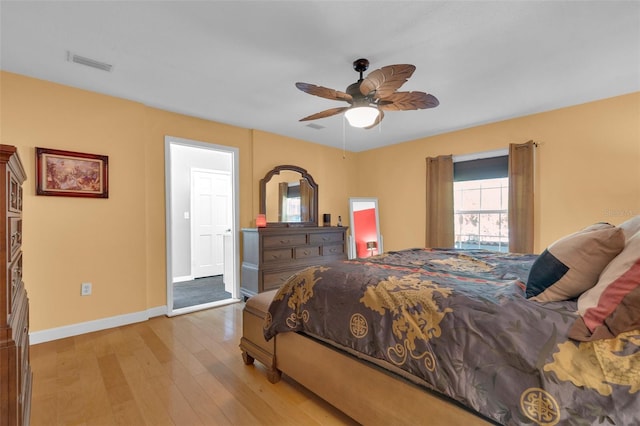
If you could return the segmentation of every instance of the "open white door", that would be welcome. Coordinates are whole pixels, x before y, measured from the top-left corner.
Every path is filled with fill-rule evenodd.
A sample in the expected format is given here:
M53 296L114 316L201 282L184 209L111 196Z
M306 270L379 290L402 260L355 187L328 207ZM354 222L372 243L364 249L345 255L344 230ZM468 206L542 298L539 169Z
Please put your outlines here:
M235 284L235 275L233 271L234 263L233 259L234 253L233 249L234 245L233 240L233 236L229 229L228 232L225 232L223 238L223 247L224 253L223 280L225 291L234 294Z

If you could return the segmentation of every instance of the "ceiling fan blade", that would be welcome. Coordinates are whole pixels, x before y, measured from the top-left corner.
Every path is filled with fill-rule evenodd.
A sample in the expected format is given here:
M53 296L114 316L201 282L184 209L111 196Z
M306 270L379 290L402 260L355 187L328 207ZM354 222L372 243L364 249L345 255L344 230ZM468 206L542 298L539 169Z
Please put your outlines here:
M338 108L334 108L326 110L310 115L299 120L300 121L307 121L312 120L329 117L343 112L350 108L348 107L336 107Z
M391 95L407 81L416 69L414 65L406 64L397 64L383 67L370 73L360 84L360 92L366 96L372 96L375 98L385 98Z
M367 129L370 129L375 127L381 122L384 117L384 112L381 110L379 110L379 114L375 121L372 125L363 128Z
M295 84L298 89L306 93L328 99L335 100L340 100L352 103L352 96L346 93L337 90L315 85L306 83L299 82Z
M394 111L411 110L431 108L438 106L439 102L435 96L417 91L411 92L397 92L385 98L378 106L379 109L389 111ZM387 102L391 100L391 104Z

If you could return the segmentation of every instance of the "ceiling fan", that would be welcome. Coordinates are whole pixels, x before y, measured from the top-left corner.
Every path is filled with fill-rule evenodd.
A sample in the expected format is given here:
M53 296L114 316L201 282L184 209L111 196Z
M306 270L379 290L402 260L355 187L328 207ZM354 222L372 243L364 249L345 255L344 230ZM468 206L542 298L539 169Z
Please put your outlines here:
M379 124L384 117L384 111L399 111L432 108L439 105L438 99L430 94L418 91L396 92L411 76L415 70L415 66L408 64L389 65L373 71L363 78L363 72L368 69L369 63L368 59L360 58L353 62L353 69L360 74L359 80L346 88L345 92L311 84L300 82L296 83L296 87L306 93L328 99L344 101L350 104L349 106L333 108L310 115L299 120L306 121L329 117L344 112L350 126L368 129L372 128Z

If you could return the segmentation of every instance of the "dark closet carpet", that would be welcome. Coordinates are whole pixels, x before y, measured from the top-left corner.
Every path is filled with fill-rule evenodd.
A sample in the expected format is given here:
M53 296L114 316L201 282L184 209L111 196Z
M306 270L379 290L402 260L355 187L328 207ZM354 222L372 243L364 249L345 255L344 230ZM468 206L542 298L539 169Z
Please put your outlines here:
M173 285L173 295L174 301L173 308L177 309L231 298L231 294L225 291L222 274L216 276L199 278L191 281L180 282Z

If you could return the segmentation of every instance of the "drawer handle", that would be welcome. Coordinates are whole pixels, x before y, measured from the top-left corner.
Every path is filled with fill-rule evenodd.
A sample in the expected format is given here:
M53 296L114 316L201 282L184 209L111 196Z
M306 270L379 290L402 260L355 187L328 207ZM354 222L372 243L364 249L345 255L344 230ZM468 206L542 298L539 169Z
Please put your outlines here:
M303 250L303 254L305 255L309 255L310 253L310 251L308 250Z
M281 255L276 254L272 254L271 257L273 259L280 259L281 257Z
M330 239L330 237L326 236L325 235L322 239L324 240L322 241L329 241Z
M286 240L280 240L280 243L283 244L289 244L290 242L290 240L288 239Z

